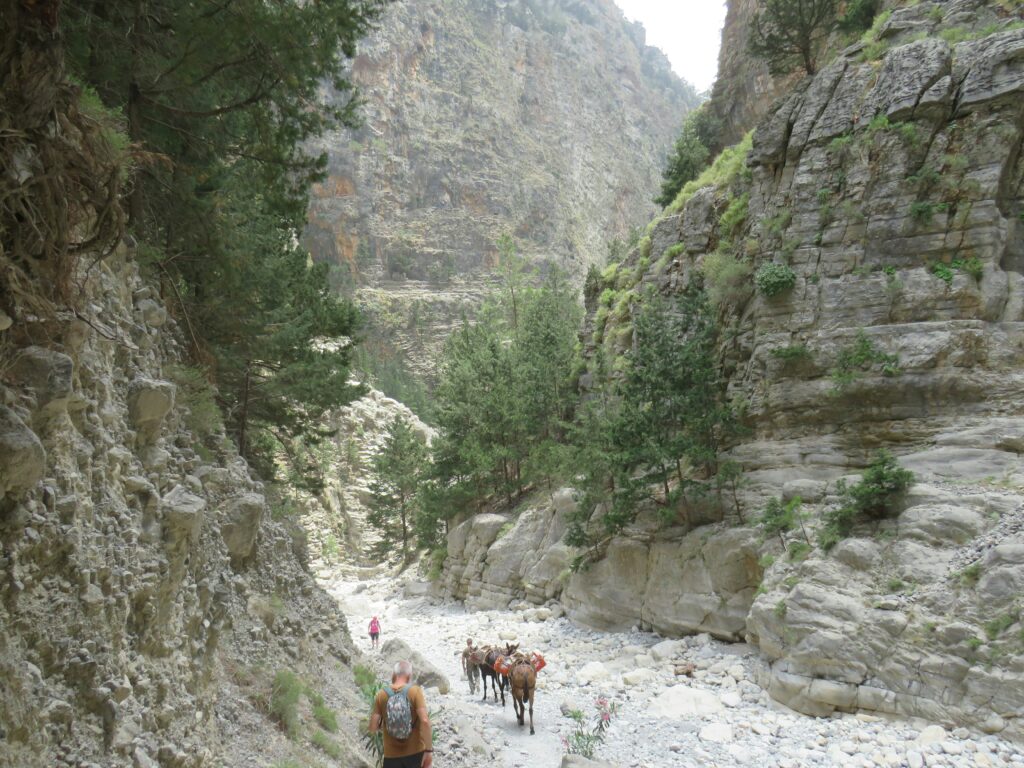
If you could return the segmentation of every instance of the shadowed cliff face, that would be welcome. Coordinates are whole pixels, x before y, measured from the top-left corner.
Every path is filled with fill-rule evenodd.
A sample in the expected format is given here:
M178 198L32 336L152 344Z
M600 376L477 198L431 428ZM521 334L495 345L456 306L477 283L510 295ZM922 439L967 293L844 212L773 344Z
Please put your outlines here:
M444 334L445 325L478 302L482 279L495 271L500 258L495 242L502 233L511 233L530 262L555 264L579 276L591 262L604 262L607 243L650 217L664 157L687 111L698 103L693 89L674 75L662 53L645 45L643 28L628 23L611 0L494 3L490 0L430 0L395 3L354 64L354 77L366 102L364 128L327 136L320 145L329 155L329 178L316 189L305 238L316 259L335 265L338 288L384 287L384 293L363 296L378 325L388 325L398 300L403 327L426 291L434 296L417 318L426 336L416 342L421 365L429 368L433 340Z
M792 85L793 78L776 78L771 75L765 62L752 56L746 48L752 21L759 5L758 0L730 0L722 34L722 45L720 50L718 74L712 92L709 108L721 125L720 146L728 146L740 140L744 133L765 115L774 100L784 93L788 85Z

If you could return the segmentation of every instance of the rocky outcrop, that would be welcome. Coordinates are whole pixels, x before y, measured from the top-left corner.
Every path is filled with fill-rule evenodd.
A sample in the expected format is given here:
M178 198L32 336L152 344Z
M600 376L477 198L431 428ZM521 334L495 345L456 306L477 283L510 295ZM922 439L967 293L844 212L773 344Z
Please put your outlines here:
M105 259L84 259L91 269L73 278L84 292L78 316L43 318L14 306L0 338L0 705L0 766L23 768L156 768L249 765L293 758L298 748L268 718L264 706L277 670L295 671L343 714L339 745L347 765L362 765L352 712L362 707L346 666L353 651L344 619L304 567L294 524L267 516L264 490L220 429L203 438L188 429L188 402L168 379L168 370L184 361L175 323L153 298L133 302L133 296L152 296L126 246Z
M765 62L751 55L747 47L752 21L759 7L759 0L729 0L719 53L718 72L707 108L718 123L720 144L712 149L716 151L738 142L747 131L765 116L772 104L793 82L793 78L777 78L772 76Z
M429 443L434 432L408 408L371 387L364 396L329 415L329 422L334 434L323 440L319 448L324 468L324 488L315 494L299 493L299 520L308 537L312 567L323 574L353 567L373 570L387 560L373 551L380 540L379 534L368 522L374 461L384 445L390 424L397 418L404 419Z
M516 238L520 252L537 265L557 264L577 277L607 254L607 243L652 216L662 163L687 111L699 103L693 89L674 75L662 53L645 45L642 26L628 24L612 0L587 1L404 0L390 4L378 29L361 46L351 74L364 99L364 128L325 137L320 146L329 156L328 179L316 188L305 239L317 259L332 264L338 287L364 286L359 299L377 327L409 355L417 371L430 372L448 326L476 306L488 277L499 273L498 237L507 232Z
M455 527L448 536L445 584L448 593L472 606L487 609L507 606L512 600L525 599L538 605L558 597L569 577L573 552L562 542L567 526L567 517L576 507L571 489L561 489L539 503L531 505L515 518L494 514L478 515Z
M666 531L647 538L625 537L614 539L601 559L570 580L562 599L568 614L590 625L606 629L622 630L637 626L670 636L705 632L726 640L740 640L746 628L746 617L760 581L761 569L758 563L759 536L749 529L716 530L698 529L681 536Z
M1020 739L1021 677L1019 638L1019 609L1016 604L1024 579L1024 497L1016 492L920 485L913 488L904 511L896 518L882 523L879 530L844 540L829 554L813 552L807 559L780 557L766 575L764 593L754 605L748 620L748 636L771 661L763 683L775 699L803 712L820 715L857 709L917 716L944 723L968 723L984 731Z
M503 608L524 601L538 605L561 603L556 609L588 625L607 630L628 630L633 625L665 634L709 633L724 639L738 640L745 630L747 614L760 581L757 534L749 530L703 529L687 533L657 531L656 526L640 527L612 540L602 558L582 571L572 571L577 552L563 542L568 516L577 509L572 489L562 489L542 501L528 504L516 516L480 514L455 527L449 535L444 584L447 594L477 609Z

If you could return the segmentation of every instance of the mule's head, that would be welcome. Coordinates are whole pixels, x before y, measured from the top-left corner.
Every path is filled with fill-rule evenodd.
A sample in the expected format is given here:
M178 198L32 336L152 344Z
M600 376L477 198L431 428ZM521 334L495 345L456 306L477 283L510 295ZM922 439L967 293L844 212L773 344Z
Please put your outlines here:
M515 654L519 647L519 644L515 644L507 643L506 646L505 656L511 657Z

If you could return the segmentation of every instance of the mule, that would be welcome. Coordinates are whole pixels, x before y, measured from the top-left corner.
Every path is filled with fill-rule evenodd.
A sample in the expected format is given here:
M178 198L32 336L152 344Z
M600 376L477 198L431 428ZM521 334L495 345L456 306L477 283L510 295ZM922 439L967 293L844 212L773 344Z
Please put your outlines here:
M497 672L494 667L499 656L511 657L520 646L507 643L504 650L493 646L486 646L481 650L485 651L483 662L479 666L483 687L483 700L487 701L487 680L490 676L492 693L496 702L500 693L503 707L505 704L504 690L507 683L507 677Z
M530 734L535 735L533 719L533 708L536 685L536 671L530 662L524 658L520 657L509 672L511 695L516 716L520 726L525 726L525 715L527 702L529 703L530 725Z

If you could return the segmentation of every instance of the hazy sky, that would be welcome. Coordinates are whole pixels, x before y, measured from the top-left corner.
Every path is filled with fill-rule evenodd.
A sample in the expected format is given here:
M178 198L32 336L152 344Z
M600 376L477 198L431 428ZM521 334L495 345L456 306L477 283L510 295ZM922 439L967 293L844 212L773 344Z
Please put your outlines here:
M712 85L716 71L721 29L725 18L725 0L615 0L628 18L642 22L647 30L647 43L663 50L670 60L675 71L699 90L707 89Z

